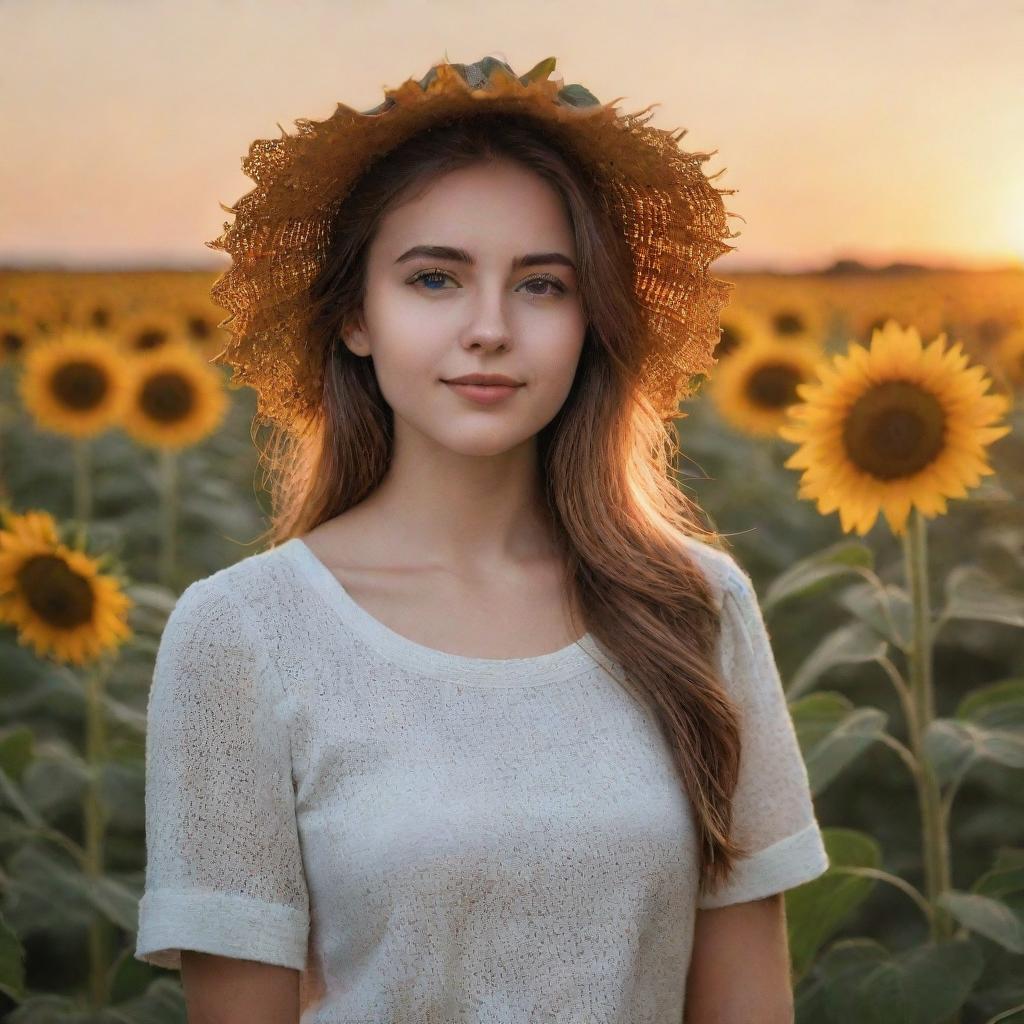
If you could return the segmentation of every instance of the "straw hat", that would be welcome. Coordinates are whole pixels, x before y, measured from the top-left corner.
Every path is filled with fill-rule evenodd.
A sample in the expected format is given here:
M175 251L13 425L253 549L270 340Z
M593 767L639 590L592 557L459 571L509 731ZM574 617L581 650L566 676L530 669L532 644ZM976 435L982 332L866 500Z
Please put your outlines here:
M719 316L733 284L711 277L709 263L734 247L724 242L739 233L729 233L722 196L736 191L715 188L700 166L715 153L687 153L677 146L686 130L667 131L649 126L651 106L633 114L619 113L613 101L603 105L583 86L550 79L556 60L549 57L520 78L502 61L488 56L473 64L439 62L419 81L411 78L396 89L385 89L385 102L363 113L341 104L326 121L296 120L297 134L253 142L241 168L257 185L226 210L236 218L208 247L229 253L233 263L213 284L210 296L231 315L220 323L233 337L211 361L233 366L231 384L256 388L259 415L300 433L315 420L319 407L326 352L310 350L306 325L308 288L323 266L333 215L359 176L381 155L413 134L442 120L487 109L530 114L573 151L601 193L632 252L635 290L652 342L641 371L645 391L664 420L678 415L678 402L697 388L716 361L712 353L720 337Z

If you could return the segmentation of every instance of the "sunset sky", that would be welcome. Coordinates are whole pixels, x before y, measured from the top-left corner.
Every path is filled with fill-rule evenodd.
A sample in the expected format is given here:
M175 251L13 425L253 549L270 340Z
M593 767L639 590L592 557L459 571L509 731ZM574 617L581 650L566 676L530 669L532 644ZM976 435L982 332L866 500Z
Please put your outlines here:
M654 126L688 128L683 148L719 151L703 167L718 187L738 189L725 204L746 221L732 220L737 250L715 263L718 269L811 269L845 256L876 264L902 259L983 267L1024 261L1024 0L891 0L622 2L555 0L483 3L466 0L206 0L0 0L0 38L5 42L0 74L0 266L47 262L71 266L225 266L228 257L205 248L228 216L221 210L253 186L239 167L252 139L276 137L297 118L325 119L339 100L361 110L381 102L383 88L423 74L438 59L471 62L488 53L506 59L520 75L546 56L558 57L557 74L630 111L658 102Z

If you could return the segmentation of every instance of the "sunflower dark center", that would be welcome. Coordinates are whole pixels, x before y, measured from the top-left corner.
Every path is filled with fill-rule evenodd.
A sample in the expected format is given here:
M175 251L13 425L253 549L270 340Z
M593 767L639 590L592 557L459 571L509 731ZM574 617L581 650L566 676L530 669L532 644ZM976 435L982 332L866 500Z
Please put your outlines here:
M1008 331L1008 324L995 317L986 317L977 326L977 338L984 347L993 345L1002 339Z
M163 423L172 423L182 420L190 414L195 404L195 392L192 383L180 374L171 370L152 374L146 381L141 391L140 404L147 416L156 421Z
M196 339L205 339L211 334L211 328L209 322L203 317L197 316L187 318L187 329L190 335Z
M66 407L77 411L85 411L93 409L101 403L108 391L110 384L108 376L102 367L93 362L82 360L70 360L57 367L51 378L51 387L53 394L60 403Z
M25 347L25 338L21 333L11 330L7 330L2 333L0 341L4 352L8 354L14 354L19 352Z
M789 311L784 311L774 315L772 321L775 332L779 335L793 335L801 333L805 328L805 324L803 319L798 313Z
M149 350L162 346L167 340L168 336L166 330L154 327L140 330L135 336L133 346L136 350Z
M909 381L891 380L873 387L854 403L845 421L842 438L848 456L856 467L880 480L893 480L911 476L921 471L934 461L943 449L946 432L946 418L941 405L935 397Z
M800 401L795 388L803 381L802 377L793 365L783 362L774 363L766 362L757 368L748 380L746 389L748 398L755 404L767 409L780 409Z
M90 321L92 325L97 328L108 328L111 318L110 312L106 307L98 306L93 309L90 315Z
M17 583L27 603L36 615L53 628L70 630L92 621L95 602L94 592L88 580L72 570L65 560L55 555L45 554L31 557L19 569L16 574Z
M721 358L730 354L739 345L739 338L735 330L724 325L721 329L720 339L718 344L715 349L714 354L716 358Z

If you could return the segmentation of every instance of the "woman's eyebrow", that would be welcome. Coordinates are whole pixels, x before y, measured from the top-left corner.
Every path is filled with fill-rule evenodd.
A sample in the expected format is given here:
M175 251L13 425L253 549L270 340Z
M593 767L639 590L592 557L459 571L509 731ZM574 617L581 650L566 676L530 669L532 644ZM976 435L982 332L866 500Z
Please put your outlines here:
M397 258L395 263L400 263L419 257L425 257L460 262L472 265L476 262L467 251L454 247L438 245L417 245L409 249ZM576 270L575 263L567 256L558 252L549 252L545 253L533 253L513 258L512 269L541 265L560 264Z

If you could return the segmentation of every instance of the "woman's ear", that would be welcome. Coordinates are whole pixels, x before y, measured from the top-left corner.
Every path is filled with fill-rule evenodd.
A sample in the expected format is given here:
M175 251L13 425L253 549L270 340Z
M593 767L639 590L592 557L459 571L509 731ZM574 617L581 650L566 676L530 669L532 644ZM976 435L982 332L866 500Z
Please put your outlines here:
M370 345L368 333L360 320L351 321L342 327L341 333L342 341L351 352L358 356L370 356Z

